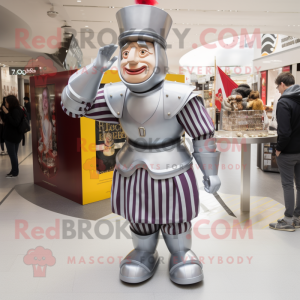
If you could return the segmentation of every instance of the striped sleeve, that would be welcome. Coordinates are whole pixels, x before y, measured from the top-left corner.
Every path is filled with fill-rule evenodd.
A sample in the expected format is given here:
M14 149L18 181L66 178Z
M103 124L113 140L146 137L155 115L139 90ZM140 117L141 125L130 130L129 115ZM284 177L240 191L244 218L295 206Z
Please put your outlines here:
M201 102L196 96L190 100L178 114L177 117L178 122L181 124L189 136L190 135L193 139L200 140L204 140L210 138L214 136L214 126L211 118L208 114L206 109Z
M117 117L116 119L109 109L105 100L104 95L104 88L100 89L99 90L95 99L91 107L87 106L86 110L85 117L96 120L102 122L108 123L119 124L119 121Z

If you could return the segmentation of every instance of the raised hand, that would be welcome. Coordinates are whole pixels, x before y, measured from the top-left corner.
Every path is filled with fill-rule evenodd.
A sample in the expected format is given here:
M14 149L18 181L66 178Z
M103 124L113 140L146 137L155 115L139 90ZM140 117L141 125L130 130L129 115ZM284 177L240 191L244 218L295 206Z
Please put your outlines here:
M97 57L94 62L93 65L96 69L102 72L104 72L108 70L118 58L119 57L115 56L111 59L110 59L113 54L118 47L117 45L111 44L109 45L107 45L99 49L99 51Z

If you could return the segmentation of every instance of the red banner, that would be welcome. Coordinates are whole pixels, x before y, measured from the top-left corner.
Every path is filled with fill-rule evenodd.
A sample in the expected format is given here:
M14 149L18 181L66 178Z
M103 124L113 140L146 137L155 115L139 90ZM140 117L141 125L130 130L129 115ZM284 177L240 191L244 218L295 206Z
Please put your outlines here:
M291 72L291 68L290 67L292 66L286 66L282 68L282 72Z
M267 71L262 71L261 74L261 98L264 104L265 105L266 105L267 97Z

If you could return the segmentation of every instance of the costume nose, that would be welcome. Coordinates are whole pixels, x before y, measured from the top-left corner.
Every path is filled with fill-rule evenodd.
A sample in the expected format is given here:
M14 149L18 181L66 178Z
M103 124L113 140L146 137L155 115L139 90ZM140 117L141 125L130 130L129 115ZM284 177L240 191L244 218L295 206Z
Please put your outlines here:
M127 60L129 64L138 64L139 62L137 55L137 49L134 47L132 47L129 52L128 58Z

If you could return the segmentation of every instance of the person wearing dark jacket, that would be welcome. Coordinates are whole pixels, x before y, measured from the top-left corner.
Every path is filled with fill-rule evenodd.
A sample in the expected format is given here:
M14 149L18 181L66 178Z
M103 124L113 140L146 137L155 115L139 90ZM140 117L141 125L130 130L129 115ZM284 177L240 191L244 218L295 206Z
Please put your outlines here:
M18 160L18 154L17 156L19 144L23 138L23 134L19 132L18 128L24 116L24 112L20 106L18 99L13 95L9 95L6 99L5 107L3 107L5 127L4 125L4 138L9 157L10 157L12 167L10 172L5 176L8 178L12 178L17 177L19 173Z
M28 119L31 120L31 108L29 100L29 97L24 97L24 105L28 114Z
M300 86L295 83L294 76L290 73L282 73L276 78L275 82L278 90L281 95L277 103L276 116L278 125L277 129L278 137L276 149L276 158L281 177L282 185L284 193L285 209L286 207L284 219L280 219L275 223L268 224L271 229L290 231L295 231L295 228L300 228ZM296 204L295 206L294 185L294 179L297 191Z
M0 107L0 141L1 155L7 154L6 152L5 154L4 147L4 113L2 108L3 108L4 105L5 107L5 101L6 97L3 97L3 101Z

